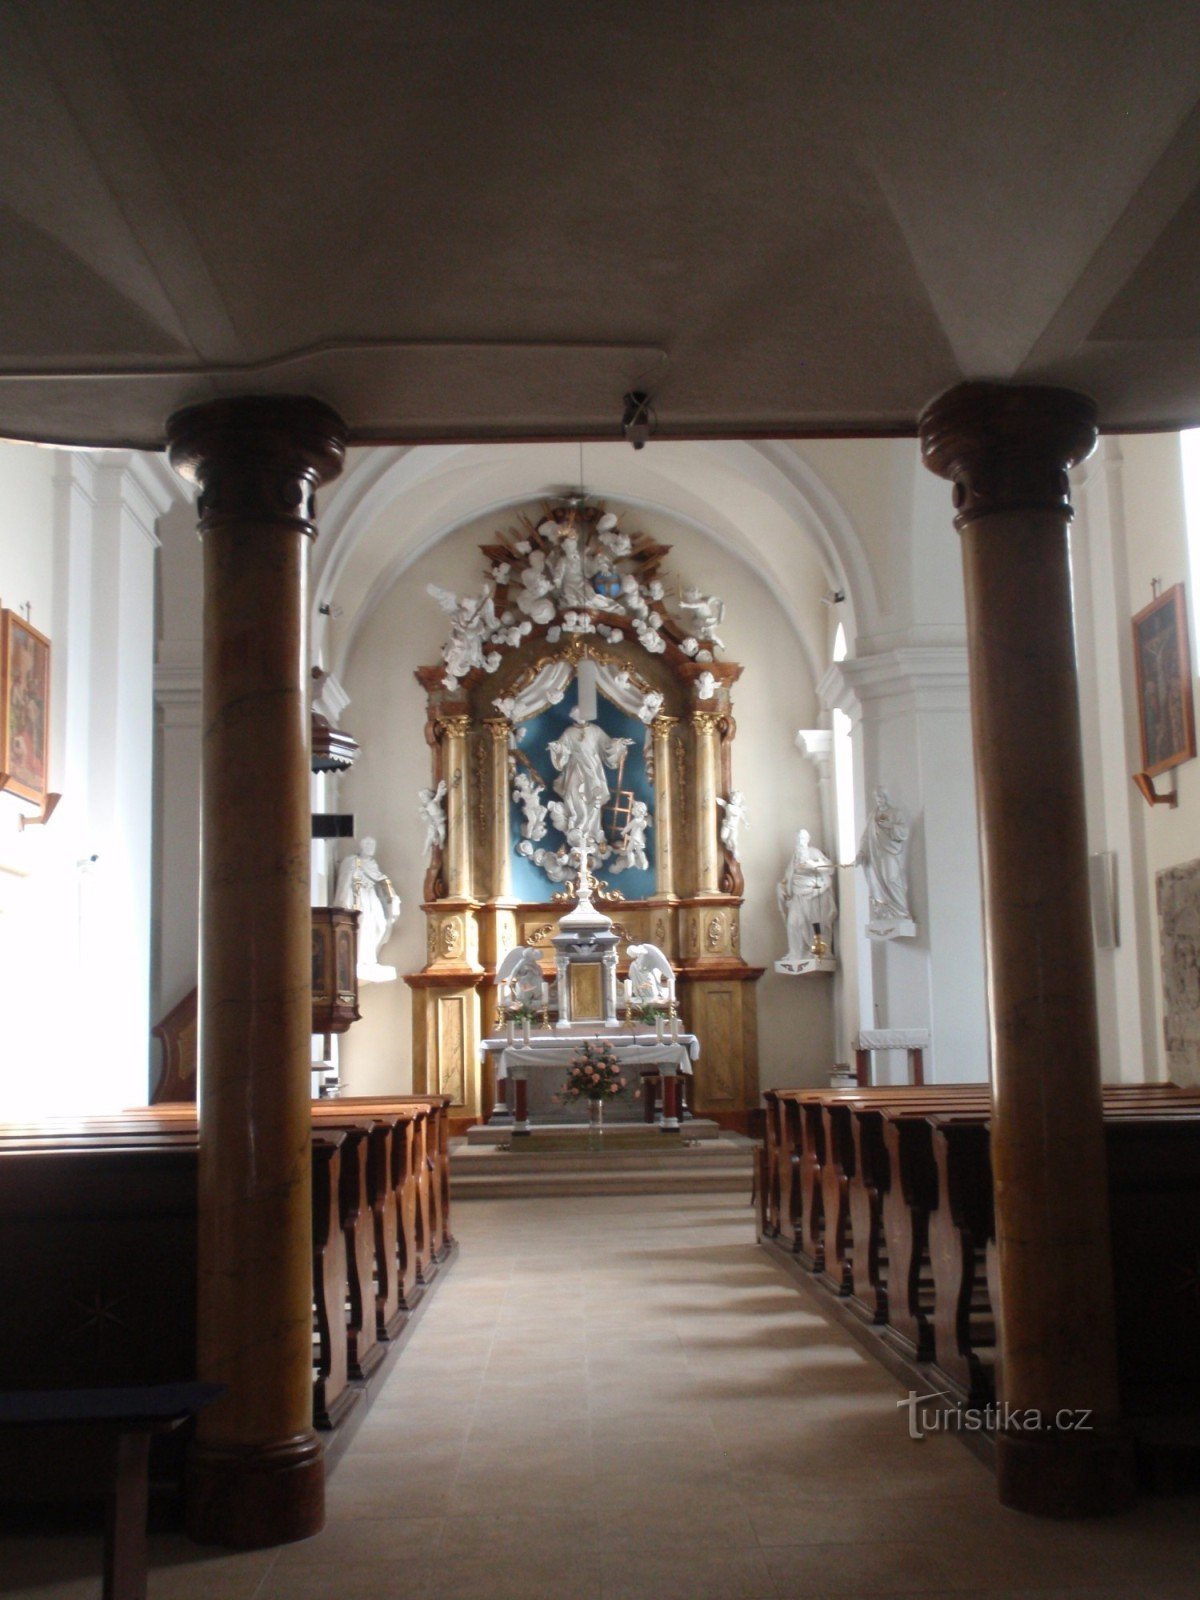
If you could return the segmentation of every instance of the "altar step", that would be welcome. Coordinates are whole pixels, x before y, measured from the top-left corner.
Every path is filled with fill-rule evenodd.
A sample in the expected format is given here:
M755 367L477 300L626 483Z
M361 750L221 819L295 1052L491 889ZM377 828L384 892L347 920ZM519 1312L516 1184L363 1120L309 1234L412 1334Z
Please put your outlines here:
M506 1133L503 1143L470 1143L464 1138L450 1142L452 1194L455 1202L472 1198L529 1198L539 1196L708 1192L729 1192L751 1196L754 1142L740 1134L718 1131L693 1141L686 1132L681 1140L657 1134L652 1139L611 1139L605 1149L589 1148L585 1130L576 1139L564 1139L562 1127L537 1131L514 1146Z

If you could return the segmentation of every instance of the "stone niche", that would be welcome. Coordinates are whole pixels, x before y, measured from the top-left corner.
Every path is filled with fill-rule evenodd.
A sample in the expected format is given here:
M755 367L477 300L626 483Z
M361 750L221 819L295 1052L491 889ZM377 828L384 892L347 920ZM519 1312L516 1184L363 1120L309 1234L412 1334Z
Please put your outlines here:
M448 614L450 635L439 662L417 670L425 693L432 790L445 783L445 841L432 854L424 883L427 965L405 978L414 991L414 1089L450 1093L460 1124L486 1117L494 1095L477 1048L496 1017L496 968L518 943L545 949L544 976L554 979L552 935L575 886L566 833L571 821L564 765L572 739L587 741L605 789L592 865L599 886L596 901L614 920L622 976L630 943L655 943L673 962L684 1026L699 1037L701 1052L692 1086L693 1110L740 1129L758 1100L756 969L743 962L739 949L743 878L737 855L720 838L721 807L733 788L734 723L732 693L742 668L720 659L720 601L661 575L669 548L631 529L601 505L572 500L521 518L483 547L483 587L477 596L459 597L432 586L431 596Z

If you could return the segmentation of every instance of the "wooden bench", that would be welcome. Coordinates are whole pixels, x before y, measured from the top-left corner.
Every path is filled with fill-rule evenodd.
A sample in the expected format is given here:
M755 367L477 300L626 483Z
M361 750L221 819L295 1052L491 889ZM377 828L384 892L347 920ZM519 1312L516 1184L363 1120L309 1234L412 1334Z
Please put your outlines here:
M871 1089L769 1091L763 1169L777 1196L762 1206L763 1237L813 1269L820 1284L850 1306L914 1367L929 1368L932 1380L980 1406L994 1398L999 1357L994 1309L998 1292L989 1143L990 1094L985 1084ZM1179 1292L1179 1285L1195 1282L1200 1246L1200 1091L1159 1084L1105 1086L1102 1097L1109 1167L1121 1391L1136 1405L1161 1407L1172 1390L1200 1413L1200 1376L1180 1360L1180 1351L1200 1347L1200 1293ZM801 1175L789 1208L787 1169Z
M106 1506L102 1590L104 1600L147 1600L147 1521L150 1442L153 1436L175 1430L224 1392L217 1384L185 1383L108 1389L55 1389L0 1392L0 1433L4 1458L6 1490L11 1494L17 1482L23 1482L26 1495L40 1497L102 1492ZM36 1448L31 1448L30 1435L37 1435Z

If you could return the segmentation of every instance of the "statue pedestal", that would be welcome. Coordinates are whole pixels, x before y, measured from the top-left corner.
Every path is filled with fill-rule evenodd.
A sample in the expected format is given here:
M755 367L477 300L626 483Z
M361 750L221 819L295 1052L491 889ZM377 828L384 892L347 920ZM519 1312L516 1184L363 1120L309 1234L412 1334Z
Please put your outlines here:
M774 969L778 974L798 976L814 973L831 973L837 970L837 960L831 956L820 957L807 956L798 958L784 957L774 962Z
M868 937L874 940L887 940L899 938L915 937L918 931L917 924L910 919L900 919L881 920L867 922L865 931Z

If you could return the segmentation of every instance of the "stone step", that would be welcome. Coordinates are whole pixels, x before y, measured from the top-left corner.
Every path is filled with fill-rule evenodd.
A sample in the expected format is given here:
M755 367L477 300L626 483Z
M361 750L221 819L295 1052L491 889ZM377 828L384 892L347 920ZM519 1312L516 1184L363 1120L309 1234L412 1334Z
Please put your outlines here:
M593 1196L614 1194L689 1193L729 1193L743 1195L749 1204L751 1173L724 1170L715 1172L706 1169L685 1171L573 1172L452 1176L452 1194L455 1205L472 1199L558 1197L573 1195Z
M718 1138L695 1144L676 1142L655 1148L594 1150L588 1148L537 1150L533 1144L520 1144L516 1150L451 1144L451 1181L454 1198L535 1196L539 1195L717 1191L749 1194L753 1170L753 1142L737 1134L723 1134Z

